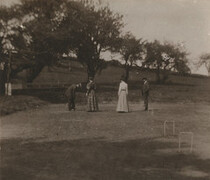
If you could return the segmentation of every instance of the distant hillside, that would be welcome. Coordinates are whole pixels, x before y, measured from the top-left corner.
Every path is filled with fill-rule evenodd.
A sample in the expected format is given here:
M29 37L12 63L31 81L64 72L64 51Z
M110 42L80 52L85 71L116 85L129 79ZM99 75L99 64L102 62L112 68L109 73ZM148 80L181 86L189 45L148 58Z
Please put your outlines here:
M54 82L69 83L86 82L87 78L87 73L85 67L84 67L79 63L75 61L71 61L70 63L63 67L45 68L35 80L34 82L38 83L38 82L42 83L47 82ZM97 83L102 84L108 84L119 83L121 75L125 72L124 71L123 66L118 65L113 62L107 65L109 66L101 72L101 73L97 75L95 79ZM207 77L200 75L193 75L181 76L174 73L174 74L170 76L167 82L170 83L191 85L189 84L199 84L200 78L202 79L206 79ZM133 68L130 73L130 76L129 81L133 82L134 81L140 81L143 77L147 77L151 82L155 82L156 80L156 75L154 70L150 70Z
M147 77L151 83L151 94L150 92L151 101L158 102L205 102L209 103L210 101L209 93L210 89L210 78L202 76L181 76L176 74L170 75L169 79L165 85L156 84L156 75L154 71L150 70L133 68L130 74L129 83L128 81L129 89L129 101L135 102L139 102L141 98L141 92L142 80L141 82L142 77ZM44 84L46 85L45 89L30 89L20 90L14 91L14 94L34 96L40 98L41 100L48 101L54 103L63 103L67 101L63 95L66 88L55 88L51 89L47 84L51 83L53 84L58 82L62 84L69 85L73 83L84 82L83 87L77 95L77 102L85 104L86 103L85 90L86 92L85 83L87 80L87 76L86 69L82 65L75 61L71 61L71 63L66 66L66 64L61 67L48 68L46 67L35 80L33 84ZM95 79L97 84L97 92L99 101L104 103L109 102L117 102L117 93L121 75L124 73L123 67L113 64L109 64L107 68L103 70L101 74L97 75Z
M38 77L35 79L33 83L58 83L69 84L81 82L86 82L87 80L87 75L86 68L81 65L80 63L75 60L73 60L69 62L65 61L62 62L60 67L45 67ZM107 68L102 71L101 73L96 75L95 80L97 84L118 84L120 80L121 75L124 74L124 70L122 65L116 61L112 61L107 63ZM167 79L167 84L173 84L194 85L202 83L206 84L205 83L205 79L209 79L208 77L200 75L187 75L183 76L176 74L178 73L174 73L170 75L168 81ZM129 82L139 82L144 77L148 77L149 81L155 83L156 79L156 75L155 70L147 69L142 69L135 67L130 72ZM26 74L21 72L20 76L23 81Z

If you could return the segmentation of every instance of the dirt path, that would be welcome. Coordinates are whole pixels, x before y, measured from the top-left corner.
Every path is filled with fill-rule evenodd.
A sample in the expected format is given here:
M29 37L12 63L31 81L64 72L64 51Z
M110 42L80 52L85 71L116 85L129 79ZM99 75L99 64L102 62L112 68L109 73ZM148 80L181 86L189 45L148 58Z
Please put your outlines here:
M32 110L24 112L20 112L7 116L1 118L1 172L3 179L93 179L145 179L191 179L210 179L210 104L159 103L153 103L149 112L142 111L142 105L136 104L132 104L130 108L132 112L124 114L115 113L115 105L111 104L105 104L101 105L101 112L93 113L89 113L85 111L85 106L79 106L76 112L68 112L65 104L59 104L46 106L41 109ZM175 121L176 127L176 136L180 131L194 132L194 145L193 153L188 153L189 141L186 136L184 147L184 154L177 153L178 147L178 136L163 138L163 124L165 120L170 120ZM172 134L172 126L167 127L167 133Z

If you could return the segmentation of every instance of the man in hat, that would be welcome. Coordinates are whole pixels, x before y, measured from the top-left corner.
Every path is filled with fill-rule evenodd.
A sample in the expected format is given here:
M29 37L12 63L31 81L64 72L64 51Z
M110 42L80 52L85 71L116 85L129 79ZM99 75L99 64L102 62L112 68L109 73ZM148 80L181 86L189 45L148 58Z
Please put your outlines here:
M79 90L77 89L82 87L81 83L77 84L73 84L67 88L66 92L65 90L65 95L68 99L68 107L69 111L74 110L75 112L75 105L76 91Z
M144 102L145 111L148 111L148 101L150 88L147 78L143 78L142 81L143 79L142 93L142 95Z

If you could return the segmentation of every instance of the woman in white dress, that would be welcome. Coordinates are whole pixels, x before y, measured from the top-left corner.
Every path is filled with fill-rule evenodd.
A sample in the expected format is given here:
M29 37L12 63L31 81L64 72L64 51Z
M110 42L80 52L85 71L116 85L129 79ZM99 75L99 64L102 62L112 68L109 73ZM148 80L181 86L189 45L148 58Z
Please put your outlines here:
M127 98L128 94L128 86L124 79L125 78L121 78L121 81L119 86L118 95L118 102L116 111L119 112L129 112L128 102Z

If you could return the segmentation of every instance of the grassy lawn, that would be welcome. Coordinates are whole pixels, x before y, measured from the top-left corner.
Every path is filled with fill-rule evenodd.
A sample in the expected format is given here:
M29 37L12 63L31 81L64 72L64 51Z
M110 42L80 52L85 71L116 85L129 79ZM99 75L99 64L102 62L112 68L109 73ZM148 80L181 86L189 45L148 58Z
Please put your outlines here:
M43 101L38 98L30 96L22 95L18 95L20 96L0 96L0 116L2 116L10 114L18 111L27 110L33 108L38 108L43 105L48 103Z
M77 111L73 112L68 112L65 104L52 104L37 110L32 110L18 113L3 117L1 121L1 130L2 134L1 147L1 178L5 180L16 179L26 180L30 179L57 180L61 179L64 180L90 180L94 179L117 180L136 180L140 179L157 180L161 180L165 179L170 180L208 180L210 177L209 171L210 163L209 145L210 127L209 119L210 115L209 109L210 105L205 104L183 103L152 103L150 106L151 110L147 112L142 111L142 105L130 103L130 108L132 112L125 114L115 113L116 103L100 104L101 111L97 113L90 113L86 112L86 106L81 105L77 106ZM189 148L190 144L188 139L184 139L183 149L183 153L178 153L178 143L177 136L179 131L192 131L194 134L194 140L193 153L189 153ZM176 121L176 135L163 138L163 123L166 119ZM169 125L167 132L170 136L171 129Z
M63 95L64 89L27 90L14 92L15 96L9 97L0 97L1 115L10 114L6 116L2 116L0 120L1 143L0 154L1 158L0 169L0 179L5 180L92 180L196 180L210 180L210 174L210 98L210 78L170 76L168 83L164 85L154 84L155 74L151 72L143 72L137 76L136 72L131 72L129 86L129 104L131 112L127 113L116 113L117 94L119 78L124 70L109 68L96 78L100 112L94 113L86 112L85 88L77 93L76 106L76 112L67 112L66 100ZM65 81L70 83L85 82L85 72L78 73L78 67L70 72L58 68L52 72L43 71L35 82ZM140 93L141 85L140 80L142 76L148 77L151 83L151 88L149 112L143 111L143 104ZM183 131L194 132L193 152L189 154L189 137L184 137L182 153L178 153L178 134ZM163 137L163 124L165 120L175 121L175 136ZM172 128L169 124L166 130L170 136L172 132ZM23 110L28 111L17 112Z

